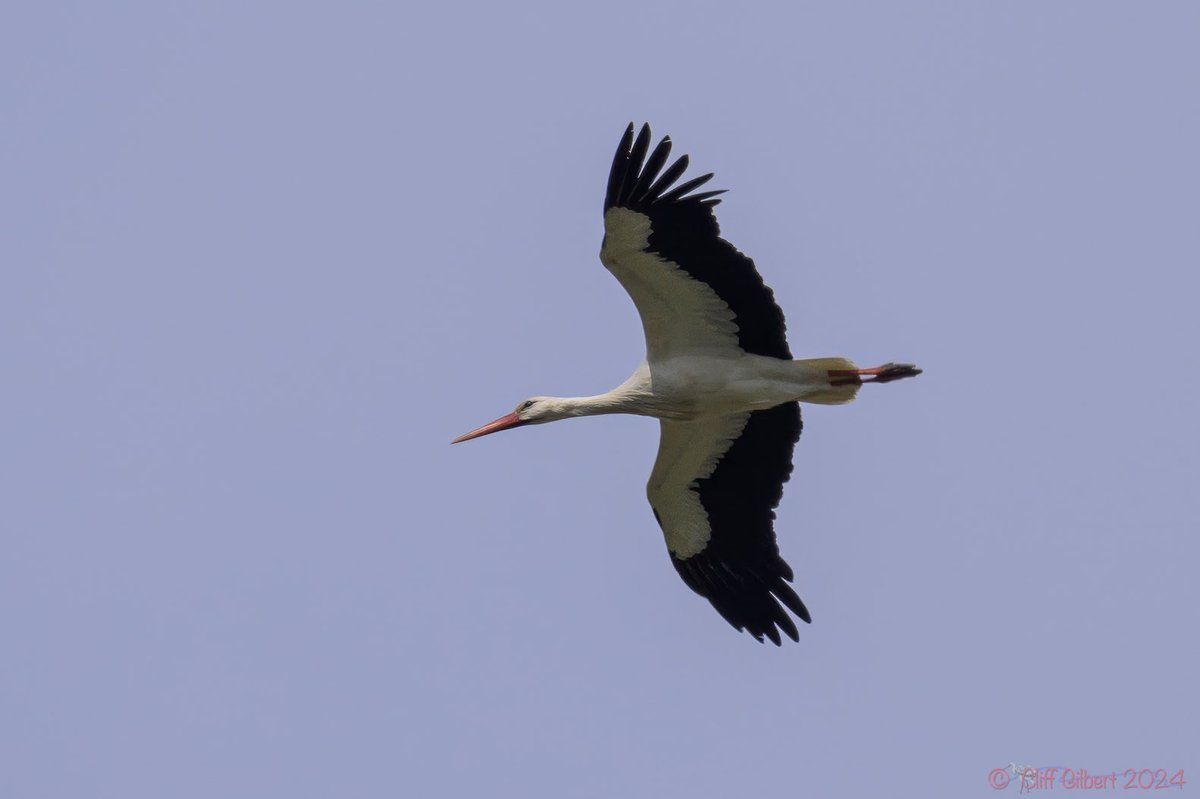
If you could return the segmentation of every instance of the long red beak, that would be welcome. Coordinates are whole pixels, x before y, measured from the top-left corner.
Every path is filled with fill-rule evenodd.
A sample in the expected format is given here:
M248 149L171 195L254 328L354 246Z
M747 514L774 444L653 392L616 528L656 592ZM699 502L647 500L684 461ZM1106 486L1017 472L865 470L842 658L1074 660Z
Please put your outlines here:
M458 437L450 443L455 444L496 432L518 426L524 423L519 417L515 411Z

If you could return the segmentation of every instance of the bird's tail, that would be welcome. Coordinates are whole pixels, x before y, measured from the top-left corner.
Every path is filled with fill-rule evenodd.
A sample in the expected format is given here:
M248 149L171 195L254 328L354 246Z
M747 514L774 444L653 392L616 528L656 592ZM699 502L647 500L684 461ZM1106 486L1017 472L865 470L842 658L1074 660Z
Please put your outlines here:
M802 401L820 404L844 404L854 399L861 385L861 381L856 380L852 381L837 380L829 375L830 370L844 371L857 369L856 365L849 359L838 357L802 359L793 362L811 371L814 390L801 398Z

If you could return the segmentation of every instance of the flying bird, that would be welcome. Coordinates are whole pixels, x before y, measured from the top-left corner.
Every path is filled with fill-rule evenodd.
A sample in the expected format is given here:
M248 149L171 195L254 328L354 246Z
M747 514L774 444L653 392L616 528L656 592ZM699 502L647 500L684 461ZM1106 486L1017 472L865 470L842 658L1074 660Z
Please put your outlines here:
M647 498L664 535L672 564L688 587L702 596L735 628L781 645L781 633L798 642L798 628L788 612L809 623L810 613L792 587L793 571L779 554L773 523L802 427L799 401L834 405L851 401L864 382L884 383L921 374L914 365L893 363L863 370L844 357L794 360L786 339L784 316L751 260L720 236L714 210L723 191L699 191L713 176L712 172L678 183L690 163L686 154L667 166L672 147L669 136L650 151L651 129L630 124L620 141L608 179L600 260L629 293L641 317L646 341L646 358L623 384L598 396L566 398L537 396L523 401L510 413L453 440L458 443L503 430L581 416L621 413L658 417L661 443L647 486Z

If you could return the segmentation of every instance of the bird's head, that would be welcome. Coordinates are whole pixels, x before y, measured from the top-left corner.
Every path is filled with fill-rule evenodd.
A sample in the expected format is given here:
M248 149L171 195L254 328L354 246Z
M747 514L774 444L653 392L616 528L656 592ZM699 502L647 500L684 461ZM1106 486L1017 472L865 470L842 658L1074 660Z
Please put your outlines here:
M571 415L561 400L550 397L532 397L518 404L512 412L454 439L451 443L455 444L496 432L529 424L537 424L561 419Z

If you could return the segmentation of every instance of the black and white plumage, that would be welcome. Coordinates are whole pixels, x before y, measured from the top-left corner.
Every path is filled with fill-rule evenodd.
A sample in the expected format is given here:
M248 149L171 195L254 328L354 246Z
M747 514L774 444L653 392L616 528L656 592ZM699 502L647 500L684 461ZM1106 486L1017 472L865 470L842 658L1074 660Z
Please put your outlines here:
M834 404L851 400L863 382L886 382L921 373L905 363L860 370L846 358L793 360L786 338L784 316L751 260L721 238L713 209L723 191L699 191L712 177L711 173L677 184L689 165L686 154L668 166L672 143L666 137L651 151L648 125L635 136L632 123L621 140L610 172L604 207L605 232L600 259L628 291L642 319L646 341L646 359L626 382L604 395L573 398L533 397L511 413L456 439L455 443L512 427L586 415L627 412L660 418L660 448L646 492L666 541L672 563L686 584L703 597L734 627L780 645L781 633L798 641L798 630L788 611L808 623L812 619L790 584L794 574L779 552L773 527L776 509L792 470L792 454L802 428L798 401Z

